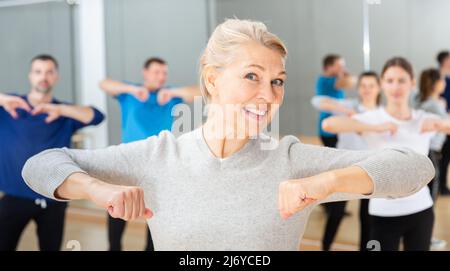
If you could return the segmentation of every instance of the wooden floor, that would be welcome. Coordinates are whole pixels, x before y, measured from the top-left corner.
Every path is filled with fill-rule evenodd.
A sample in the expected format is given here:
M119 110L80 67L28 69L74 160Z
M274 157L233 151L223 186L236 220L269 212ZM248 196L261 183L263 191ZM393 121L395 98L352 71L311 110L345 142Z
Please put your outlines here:
M79 243L81 250L107 250L106 213L100 210L90 208L86 208L86 204L75 203L71 205L68 209L64 239L62 250L72 250L73 247L68 248L66 245L74 243L69 241L74 240ZM352 201L347 204L347 209L352 215L344 218L337 235L333 250L357 250L359 231L359 221L358 217L359 201ZM311 214L303 240L300 249L303 250L320 250L320 242L323 232L325 221L325 215L321 208L316 208ZM434 237L445 240L450 244L450 197L440 197L435 205L436 220L434 232ZM145 245L144 243L146 238L145 231L146 224L142 221L129 223L125 233L123 242L124 250L142 250ZM34 223L30 223L25 230L19 243L18 250L36 250L38 249ZM318 138L302 138L302 142L318 144ZM445 250L449 250L448 246Z
M71 239L79 242L81 250L107 250L106 214L100 210L95 210L77 207L69 207L67 214L65 233L62 250L73 250L66 247ZM358 210L359 205L358 201L352 201L347 204L347 209L352 215L344 218L337 235L333 250L357 250L359 230ZM322 236L325 222L325 215L321 208L316 208L312 213L309 220L301 246L300 250L320 250L320 240ZM435 206L436 216L434 235L437 238L446 240L450 245L450 197L441 197ZM145 245L145 229L146 225L143 220L129 223L125 233L123 242L124 250L142 250ZM25 230L18 247L18 250L36 250L38 249L34 223L30 223ZM450 250L448 247L443 250Z

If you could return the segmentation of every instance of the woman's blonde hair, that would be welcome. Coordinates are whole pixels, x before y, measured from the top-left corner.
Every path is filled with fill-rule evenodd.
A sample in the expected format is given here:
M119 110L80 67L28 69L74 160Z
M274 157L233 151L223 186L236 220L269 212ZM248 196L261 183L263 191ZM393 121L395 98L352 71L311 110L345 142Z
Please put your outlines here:
M282 58L285 59L287 54L287 50L280 38L268 31L266 26L264 23L255 21L234 19L227 19L222 24L218 25L212 34L200 59L200 88L203 96L206 102L209 102L209 96L204 83L204 72L207 67L213 67L219 70L229 63L230 63L234 52L241 46L250 42L256 42L262 45L279 52Z

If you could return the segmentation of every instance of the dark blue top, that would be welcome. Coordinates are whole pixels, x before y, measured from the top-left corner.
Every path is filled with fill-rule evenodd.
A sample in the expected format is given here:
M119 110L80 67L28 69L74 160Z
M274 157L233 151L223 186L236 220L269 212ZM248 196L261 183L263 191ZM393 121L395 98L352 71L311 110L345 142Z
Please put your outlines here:
M72 135L79 129L89 125L96 125L102 122L104 118L103 114L93 107L94 116L91 122L87 124L81 122L67 117L61 117L52 122L47 124L44 119L48 116L45 113L34 116L22 109L17 109L18 119L14 119L0 106L0 190L9 195L26 198L33 199L43 198L49 200L31 190L25 183L21 175L21 170L27 159L36 154L47 149L54 148L70 147L71 139ZM51 103L56 104L62 104L59 100L53 99ZM29 103L26 96L15 95L22 98Z
M446 83L446 87L443 93L442 92L442 97L444 97L447 103L447 111L450 107L450 77L448 76L446 76L445 79Z
M337 99L345 99L345 93L343 90L335 88L335 84L338 77L328 77L321 75L318 79L316 83L316 95L327 96ZM318 124L318 132L320 136L328 137L335 136L334 134L323 131L321 124L324 119L329 117L333 114L324 111L320 111L319 119Z

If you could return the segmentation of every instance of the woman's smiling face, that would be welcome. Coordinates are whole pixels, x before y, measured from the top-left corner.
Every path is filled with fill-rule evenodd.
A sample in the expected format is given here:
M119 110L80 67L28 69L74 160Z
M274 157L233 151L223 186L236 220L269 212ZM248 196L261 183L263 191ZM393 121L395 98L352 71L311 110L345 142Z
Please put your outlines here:
M206 75L207 86L210 97L210 110L215 110L213 114L218 122L220 117L228 130L246 137L250 136L254 136L261 132L270 122L282 103L284 94L284 84L286 77L284 60L280 53L272 49L254 42L250 42L239 47L233 54L231 62L221 69Z

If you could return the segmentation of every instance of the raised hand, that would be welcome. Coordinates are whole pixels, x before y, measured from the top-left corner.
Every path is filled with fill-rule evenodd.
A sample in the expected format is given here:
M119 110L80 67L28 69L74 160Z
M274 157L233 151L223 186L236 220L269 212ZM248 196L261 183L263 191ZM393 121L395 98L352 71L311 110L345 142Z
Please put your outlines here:
M1 106L15 119L19 118L16 110L20 108L28 112L32 111L31 110L31 109L27 102L22 98L17 96L9 95L5 95L1 94L0 97L0 106Z
M286 219L305 208L309 205L315 203L316 201L324 199L331 194L331 187L327 184L326 175L323 175L310 178L297 179L284 181L280 183L279 188L278 207L280 214L283 219Z
M386 122L384 123L378 124L374 126L374 132L380 132L378 133L388 132L392 135L396 134L398 130L398 125L394 123L390 122Z
M158 92L157 101L159 105L163 105L167 104L170 100L176 96L176 91L168 89L162 89Z
M353 109L348 109L347 111L346 109L345 115L349 117L353 116L354 115L358 113Z
M438 119L428 118L430 119L425 119L422 123L420 130L421 133L434 132L440 131L442 128L442 120Z
M35 107L32 111L32 115L36 115L45 113L48 114L48 115L45 120L46 123L50 123L54 121L59 118L62 114L62 106L57 104L40 104Z
M153 214L151 210L145 206L144 197L144 192L142 188L131 186L126 186L114 185L103 183L98 183L91 189L89 198L97 205L107 210L110 215L114 218L119 218L127 221L143 217L147 219L151 218Z
M149 96L149 91L145 87L133 86L131 88L130 94L131 94L139 100L139 101L143 102L147 101L147 100Z

